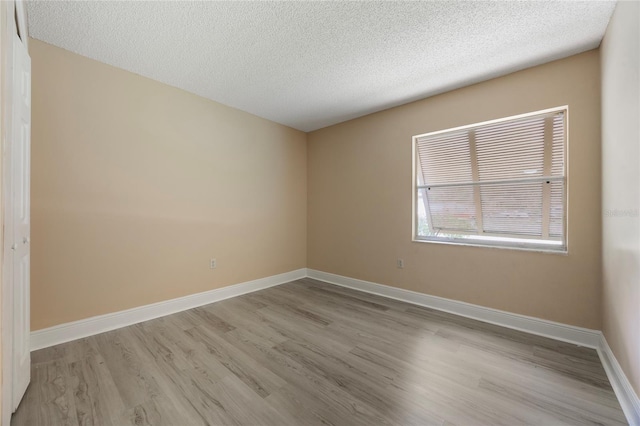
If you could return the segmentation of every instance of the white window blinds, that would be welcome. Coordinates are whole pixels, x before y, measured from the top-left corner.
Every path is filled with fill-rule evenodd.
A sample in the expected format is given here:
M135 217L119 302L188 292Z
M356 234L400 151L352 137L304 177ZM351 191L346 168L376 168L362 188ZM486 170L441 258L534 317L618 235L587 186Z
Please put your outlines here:
M565 129L566 109L513 118L414 137L416 165L416 239L462 240L503 245L546 245L563 251L565 244Z

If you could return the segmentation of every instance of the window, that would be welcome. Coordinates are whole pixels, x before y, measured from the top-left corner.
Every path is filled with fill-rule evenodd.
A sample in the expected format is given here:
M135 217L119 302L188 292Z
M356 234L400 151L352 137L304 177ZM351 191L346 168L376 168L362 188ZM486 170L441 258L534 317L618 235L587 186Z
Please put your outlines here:
M566 251L566 130L567 108L563 107L426 134L414 136L414 240L562 251Z

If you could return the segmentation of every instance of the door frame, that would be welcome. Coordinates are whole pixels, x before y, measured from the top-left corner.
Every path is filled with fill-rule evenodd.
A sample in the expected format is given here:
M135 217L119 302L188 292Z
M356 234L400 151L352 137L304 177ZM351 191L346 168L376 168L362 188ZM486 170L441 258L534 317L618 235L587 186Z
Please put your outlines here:
M8 222L12 217L12 197L10 196L11 182L10 152L12 136L13 106L13 34L17 33L28 49L28 33L26 4L24 0L0 1L0 48L2 53L0 75L1 108L2 114L0 118L0 174L2 181L0 187L1 195L0 220L2 227L2 242L0 246L2 263L0 296L1 310L0 324L1 332L0 336L2 351L1 355L2 361L1 409L0 426L9 426L14 403L13 398L13 308L12 267L11 246L14 242L13 232L5 232Z

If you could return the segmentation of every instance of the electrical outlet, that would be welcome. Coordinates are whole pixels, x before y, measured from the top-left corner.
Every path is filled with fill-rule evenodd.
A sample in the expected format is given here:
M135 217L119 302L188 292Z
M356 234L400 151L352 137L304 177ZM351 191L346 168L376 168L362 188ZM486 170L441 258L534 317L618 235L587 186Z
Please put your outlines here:
M210 269L215 269L217 265L216 259L215 258L211 258L213 259L210 259Z
M402 269L404 268L404 260L402 259L397 259L397 268Z

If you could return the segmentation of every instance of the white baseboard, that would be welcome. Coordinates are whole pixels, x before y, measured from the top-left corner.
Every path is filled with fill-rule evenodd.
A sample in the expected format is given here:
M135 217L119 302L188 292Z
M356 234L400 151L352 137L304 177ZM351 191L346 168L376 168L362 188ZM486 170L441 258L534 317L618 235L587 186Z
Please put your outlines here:
M640 401L612 352L601 331L578 327L494 309L366 281L311 269L304 268L285 273L166 301L94 317L31 332L31 351L40 349L108 331L219 301L307 277L349 288L482 321L489 323L591 348L597 349L605 370L629 422L633 426L640 426Z
M306 277L306 269L304 268L280 274L191 295L126 310L93 317L59 325L31 332L30 337L30 346L32 351L78 339L112 330L186 310L281 284Z
M596 349L600 346L601 332L597 330L588 329L508 312L426 294L375 283L320 271L308 269L308 277L345 287L446 312L469 318L558 340Z
M603 334L598 352L602 363L612 386L626 416L628 421L631 426L640 426L640 399L633 388L614 355Z
M484 307L463 302L420 293L316 270L308 269L307 276L314 279L365 292L478 320L562 341L596 349L617 397L631 426L640 426L640 400L631 385L612 352L601 331L583 328Z

